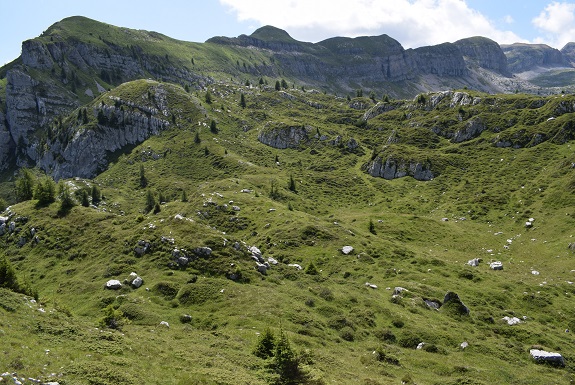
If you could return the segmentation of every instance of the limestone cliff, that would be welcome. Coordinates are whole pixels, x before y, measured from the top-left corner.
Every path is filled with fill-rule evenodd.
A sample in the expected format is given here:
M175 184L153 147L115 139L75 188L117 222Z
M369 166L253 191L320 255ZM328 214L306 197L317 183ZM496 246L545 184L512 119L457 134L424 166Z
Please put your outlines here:
M109 155L129 145L138 144L170 127L169 117L178 113L170 109L170 100L175 93L180 99L187 98L187 111L192 111L197 108L191 97L175 86L148 80L142 80L124 84L112 93L103 95L99 101L91 106L89 111L85 111L86 117L81 120L75 119L73 113L60 130L56 130L42 146L42 151L38 151L37 165L48 172L56 179L74 177L91 178L106 168L109 161ZM82 115L82 109L78 115Z
M507 58L498 43L487 38L481 37L473 37L459 40L454 43L459 49L468 63L472 65L476 65L480 67L494 71L505 76L510 76L507 62Z
M566 67L571 66L569 62L559 50L553 48L543 44L532 44L516 43L514 44L501 46L508 60L509 69L514 73L518 73L528 71L537 67Z

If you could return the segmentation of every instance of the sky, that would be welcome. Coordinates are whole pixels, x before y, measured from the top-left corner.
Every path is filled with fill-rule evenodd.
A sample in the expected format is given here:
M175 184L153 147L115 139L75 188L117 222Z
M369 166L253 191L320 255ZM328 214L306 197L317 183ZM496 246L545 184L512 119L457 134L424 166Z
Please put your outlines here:
M80 15L117 26L155 31L184 41L203 42L213 36L237 37L241 34L250 34L260 26L271 25L285 30L294 38L301 41L316 42L335 36L357 37L387 34L401 43L405 49L450 42L473 36L485 36L505 45L517 42L546 44L560 50L567 42L575 42L575 0L319 0L165 0L160 2L148 0L0 0L3 18L0 27L0 66L20 56L22 42L38 36L51 25L66 17Z

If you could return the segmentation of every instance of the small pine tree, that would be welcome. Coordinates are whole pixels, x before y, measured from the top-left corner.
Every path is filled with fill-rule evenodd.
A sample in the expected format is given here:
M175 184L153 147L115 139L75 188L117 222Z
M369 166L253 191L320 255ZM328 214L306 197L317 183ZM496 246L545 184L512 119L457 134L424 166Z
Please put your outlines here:
M139 184L140 188L144 188L147 187L148 184L148 180L146 176L145 175L145 170L143 164L140 164L139 171Z
M90 204L89 199L89 195L86 189L83 189L81 192L81 205L84 207L89 207Z
M210 126L210 130L213 134L217 134L218 132L217 124L215 120L211 120Z
M240 99L240 107L242 108L246 108L246 102L244 94L242 92Z
M288 83L284 80L286 79L282 79L281 82L281 86L283 89L287 89L289 88Z
M2 198L0 198L0 212L4 211L8 205L6 201Z
M297 384L302 377L302 373L299 367L299 360L291 347L287 337L281 329L275 346L274 357L274 368L277 374L279 375L281 384Z
M147 213L153 210L156 204L156 201L154 196L151 190L148 189L146 195L145 212Z
M58 194L60 198L61 204L60 210L62 211L66 211L72 208L75 204L75 202L70 191L68 184L67 184L62 181L60 181L58 185Z
M97 185L93 185L91 191L92 204L97 205L101 200L102 199L101 192L98 186Z
M208 90L205 95L205 101L207 104L211 104L212 102L212 98L210 93L209 90Z
M34 198L38 200L38 205L47 205L54 202L56 194L54 181L49 177L45 177L42 181L37 184L35 190L34 194Z
M7 288L13 290L18 290L18 284L16 274L14 269L10 262L6 258L5 256L0 256L0 287Z
M181 199L182 202L188 202L187 194L185 190L182 190Z
M35 188L35 184L34 177L31 170L23 167L20 171L20 176L16 180L15 184L16 192L16 196L19 201L32 200Z
M318 275L319 273L319 271L313 262L313 261L309 263L310 264L306 267L305 272L306 274L313 275Z
M276 91L280 91L281 89L281 85L279 81L279 80L275 82L275 89Z
M356 92L356 97L363 97L363 90L361 89L357 89Z
M194 139L194 143L198 144L201 143L201 139L199 133L200 132L196 132Z
M296 184L294 179L292 174L291 176L290 174L290 181L289 179L288 189L293 192L297 192L296 188Z
M370 219L369 224L369 232L375 235L377 234L375 229L375 225L373 221L373 220Z
M263 359L266 359L274 356L275 346L275 338L272 332L269 328L266 328L263 333L259 337L256 346L253 351L254 355Z
M259 85L264 85L265 83L263 78L261 76L259 80Z

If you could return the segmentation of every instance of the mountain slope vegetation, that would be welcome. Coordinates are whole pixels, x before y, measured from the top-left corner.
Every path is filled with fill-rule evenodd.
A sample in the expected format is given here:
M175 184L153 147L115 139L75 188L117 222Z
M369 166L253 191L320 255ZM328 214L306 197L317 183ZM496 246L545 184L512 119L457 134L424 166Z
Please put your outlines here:
M247 82L241 75L246 52L235 45L182 43L154 33L107 26L80 18L66 21L77 23L78 31L56 25L38 39L76 39L111 55L129 48L110 48L129 35L141 39L134 58L147 71L105 83L100 74L77 70L77 100L61 110L57 118L27 129L25 123L0 187L3 208L0 217L0 372L4 381L92 384L419 384L567 383L574 380L573 241L575 214L574 95L491 94L467 89L420 93L404 100L359 89L353 95L337 96L281 76L258 76ZM278 44L297 45L283 31L265 28L252 37ZM210 77L192 76L208 55L229 60L233 67L213 66ZM531 349L559 353L564 362L538 363L530 354ZM36 72L71 92L72 84L60 81L60 68ZM190 65L185 83L168 76L176 62ZM26 70L14 62L11 77L25 80ZM327 42L340 48L346 39ZM45 100L57 89L45 89ZM89 81L93 96L84 93Z

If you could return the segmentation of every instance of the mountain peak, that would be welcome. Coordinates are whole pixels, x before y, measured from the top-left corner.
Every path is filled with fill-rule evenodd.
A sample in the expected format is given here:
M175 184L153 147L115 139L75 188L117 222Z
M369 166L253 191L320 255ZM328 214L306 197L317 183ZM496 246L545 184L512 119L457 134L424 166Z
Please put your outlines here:
M286 31L276 27L268 25L261 27L254 31L250 36L251 37L259 39L264 41L285 42L298 42L290 36Z

